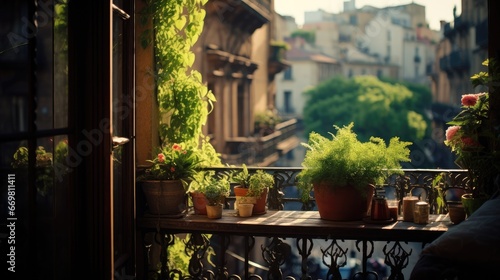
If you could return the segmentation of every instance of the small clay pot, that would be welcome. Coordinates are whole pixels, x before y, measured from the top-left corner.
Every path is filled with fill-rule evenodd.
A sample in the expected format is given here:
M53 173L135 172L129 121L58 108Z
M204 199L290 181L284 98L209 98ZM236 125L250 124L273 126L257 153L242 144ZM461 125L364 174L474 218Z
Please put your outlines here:
M219 204L215 205L206 205L207 215L208 218L213 219L218 219L222 218L222 212L223 206L222 204Z
M464 207L461 202L448 202L447 204L448 208L448 212L450 219L453 224L459 224L460 222L464 221L466 217L466 213L464 209Z
M248 217L252 216L252 212L254 207L254 204L248 203L242 203L238 204L238 215L241 217Z

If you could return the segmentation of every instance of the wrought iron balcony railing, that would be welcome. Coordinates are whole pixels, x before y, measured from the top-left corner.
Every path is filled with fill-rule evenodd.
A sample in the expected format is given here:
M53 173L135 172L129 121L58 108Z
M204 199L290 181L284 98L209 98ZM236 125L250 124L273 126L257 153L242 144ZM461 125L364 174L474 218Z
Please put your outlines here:
M391 279L400 279L410 271L420 249L446 231L450 223L446 215L446 208L441 208L438 199L440 192L443 199L451 199L457 190L468 191L466 172L462 170L447 170L405 169L405 175L390 178L385 185L379 186L378 191L399 199L410 193L428 201L431 207L431 220L426 226L400 221L390 224L370 224L363 221L345 222L333 222L320 219L312 198L307 202L300 201L296 188L296 177L301 168L250 168L250 172L261 169L273 174L276 183L269 193L267 214L242 219L236 216L232 207L235 197L229 197L223 217L219 220L212 220L199 215L187 214L180 218L166 218L148 215L139 208L137 224L138 232L138 254L144 257L138 265L138 279L190 279L194 278L221 279L346 279L355 276L361 279L382 279L387 276ZM229 168L213 168L219 173L231 172ZM180 251L173 251L180 246Z

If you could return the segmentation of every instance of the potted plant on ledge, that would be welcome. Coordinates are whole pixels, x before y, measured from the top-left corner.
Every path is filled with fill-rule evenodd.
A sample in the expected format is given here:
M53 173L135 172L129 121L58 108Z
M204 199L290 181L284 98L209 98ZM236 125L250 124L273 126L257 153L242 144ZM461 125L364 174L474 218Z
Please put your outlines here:
M228 178L222 177L210 176L205 182L204 193L207 200L206 210L208 218L217 219L222 217L222 211L225 200L229 195L230 189L230 184Z
M393 174L402 174L401 162L410 162L408 146L412 143L400 141L398 137L391 138L388 146L381 138L373 137L367 142L360 142L353 130L354 122L347 126L341 127L334 126L337 130L336 134L330 133L333 138L329 139L315 132L310 133L308 142L302 144L307 150L302 165L304 169L298 174L298 186L304 201L309 200L311 191L313 191L321 219L338 221L359 220L364 218L370 206L371 200L374 194L374 185L383 184L388 177Z
M269 189L274 186L274 177L270 174L261 169L256 170L253 174L249 173L247 166L243 163L242 168L231 175L231 180L239 185L234 186L234 191L236 198L235 207L236 211L238 208L238 204L245 203L250 203L254 204L252 214L262 214L266 213L267 196Z
M469 179L469 185L471 192L462 195L462 202L468 217L498 190L498 186L494 182L499 173L498 158L498 153L494 151L498 142L497 135L489 117L489 92L482 92L462 95L461 102L461 111L448 123L450 126L446 131L446 139L444 143L451 148L452 152L457 156L455 163L462 168L467 170ZM491 84L491 80L487 72L481 72L471 77L473 86L486 85ZM482 65L488 66L489 62L487 59Z
M172 145L166 145L160 148L156 156L153 160L149 160L152 164L139 178L148 205L149 213L156 215L164 215L177 216L183 213L186 209L186 192L190 182L196 173L200 163L196 149L184 143L177 143Z

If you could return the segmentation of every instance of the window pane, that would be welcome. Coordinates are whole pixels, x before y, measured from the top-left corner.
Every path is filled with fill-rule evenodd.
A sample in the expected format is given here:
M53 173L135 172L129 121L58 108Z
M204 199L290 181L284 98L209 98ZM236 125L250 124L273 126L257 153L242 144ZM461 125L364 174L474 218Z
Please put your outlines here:
M2 220L6 221L8 216L16 218L16 228L20 229L16 244L17 248L26 248L28 239L21 229L30 228L28 221L30 207L29 202L29 189L36 189L35 199L36 227L36 232L29 232L30 235L36 238L37 250L44 254L30 255L30 250L21 250L15 254L18 259L26 262L31 259L33 263L33 269L37 269L37 276L41 279L56 279L55 274L67 275L67 266L58 267L57 271L52 268L54 263L66 263L70 256L66 246L69 242L70 230L68 226L71 221L70 217L71 211L65 211L69 206L68 194L69 174L71 170L66 163L68 152L67 135L40 139L36 143L36 150L30 152L26 141L2 143L1 174L1 179L7 181L8 176L12 176L14 188L2 188L1 197ZM36 163L33 170L28 168L28 158L30 153L36 153ZM8 202L8 196L14 196L15 200L14 208L10 210L4 203ZM34 177L34 182L28 179Z
M0 36L0 135L18 132L23 132L27 131L28 117L28 110L27 112L29 85L26 81L29 79L28 49L26 36L21 19L27 18L27 8L22 2L14 1L8 1L2 4L2 9L0 9L0 29L5 36Z
M70 189L69 177L72 170L67 163L69 148L66 134L58 137L42 138L37 141L36 180L36 211L37 219L36 234L39 253L40 251L44 254L37 257L37 268L40 272L40 278L45 279L55 279L57 274L62 275L69 275L66 267L54 269L54 264L61 263L66 263L69 258L69 250L65 247L70 241L70 236L71 211L64 211L71 208L71 202L68 198Z
M67 22L67 0L57 1L54 10L55 19L54 20L54 50L53 54L54 58L54 82L54 107L53 111L54 115L54 128L62 128L68 126L68 59Z
M40 4L38 14L39 28L38 30L39 38L43 38L36 41L37 45L36 67L37 75L37 112L36 119L37 129L42 130L46 129L67 127L68 122L67 118L68 104L68 75L67 14L67 6L66 1L59 1L54 6L54 11L49 12ZM49 23L46 19L50 12L54 14L54 21Z

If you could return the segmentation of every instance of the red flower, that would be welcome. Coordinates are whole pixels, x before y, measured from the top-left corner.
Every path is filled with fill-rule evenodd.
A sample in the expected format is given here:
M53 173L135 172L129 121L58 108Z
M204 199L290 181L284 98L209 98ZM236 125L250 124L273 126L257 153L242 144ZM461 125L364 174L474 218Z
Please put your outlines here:
M461 102L463 106L473 106L477 103L479 96L478 94L465 94L467 95L462 95Z
M159 153L158 156L158 161L160 162L164 162L165 160L165 155L163 153Z
M147 174L142 178L146 178L154 180L176 180L180 179L182 180L190 178L195 174L200 163L199 157L195 152L196 148L184 143L178 143L174 144L170 144L162 146L158 149L157 156L152 160L147 160L153 164L147 171L146 169Z
M181 151L182 149L181 145L177 144L173 144L172 149L175 151Z

